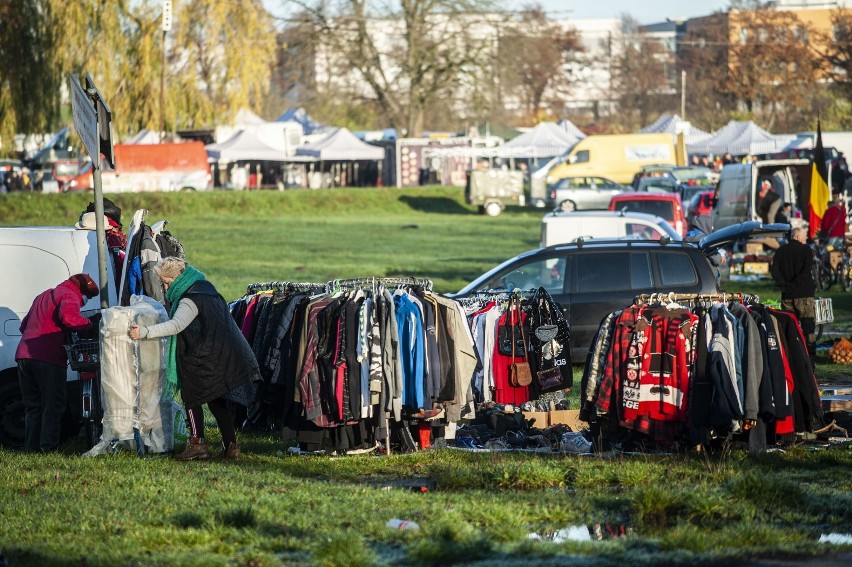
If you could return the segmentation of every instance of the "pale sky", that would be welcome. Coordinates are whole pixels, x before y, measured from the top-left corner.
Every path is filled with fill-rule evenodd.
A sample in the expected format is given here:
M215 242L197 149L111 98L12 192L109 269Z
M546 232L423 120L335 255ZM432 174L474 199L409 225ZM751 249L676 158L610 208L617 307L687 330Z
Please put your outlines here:
M730 0L706 0L702 1L692 0L536 0L542 7L556 18L560 19L617 18L626 13L632 15L640 24L647 24L663 22L668 18L684 17L689 18L708 15L717 11L726 9ZM506 0L505 5L516 9L524 6L528 1Z

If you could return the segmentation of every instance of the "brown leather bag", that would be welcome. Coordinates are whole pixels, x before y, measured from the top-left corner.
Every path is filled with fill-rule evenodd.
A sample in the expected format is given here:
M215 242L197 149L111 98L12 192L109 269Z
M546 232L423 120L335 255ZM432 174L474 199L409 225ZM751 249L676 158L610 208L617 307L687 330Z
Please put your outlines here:
M530 385L532 381L532 375L530 366L527 361L519 362L514 362L515 356L515 347L516 343L514 333L516 327L513 323L512 319L513 311L510 310L509 316L512 332L512 358L513 362L509 368L509 382L512 387L524 387ZM516 309L518 317L518 325L521 330L521 338L524 345L526 345L526 341L523 326L522 315L516 304ZM528 352L525 347L524 352Z

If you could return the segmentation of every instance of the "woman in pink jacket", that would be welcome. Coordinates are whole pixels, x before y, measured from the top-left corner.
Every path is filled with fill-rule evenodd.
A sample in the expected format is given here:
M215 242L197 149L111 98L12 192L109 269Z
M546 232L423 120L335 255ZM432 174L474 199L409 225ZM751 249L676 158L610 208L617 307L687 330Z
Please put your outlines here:
M80 309L88 299L99 294L98 285L87 274L76 274L57 286L38 295L20 325L22 336L15 355L18 366L18 373L25 411L25 439L24 450L30 452L51 452L58 447L60 439L60 425L66 402L66 371L67 361L64 347L66 330L81 331L89 329L93 323L81 315Z

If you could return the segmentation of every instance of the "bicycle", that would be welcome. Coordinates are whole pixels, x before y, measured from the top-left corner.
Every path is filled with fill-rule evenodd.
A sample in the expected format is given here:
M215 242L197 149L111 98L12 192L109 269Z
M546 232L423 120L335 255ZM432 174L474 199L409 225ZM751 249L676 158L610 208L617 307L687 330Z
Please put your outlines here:
M838 274L831 266L830 261L830 251L815 241L811 246L814 257L812 272L813 278L817 289L823 291L827 291L836 281Z
M88 449L96 445L100 440L102 428L102 411L100 385L100 346L98 338L83 338L72 332L65 347L71 370L78 372L79 379L81 384L82 425L84 430L84 439Z

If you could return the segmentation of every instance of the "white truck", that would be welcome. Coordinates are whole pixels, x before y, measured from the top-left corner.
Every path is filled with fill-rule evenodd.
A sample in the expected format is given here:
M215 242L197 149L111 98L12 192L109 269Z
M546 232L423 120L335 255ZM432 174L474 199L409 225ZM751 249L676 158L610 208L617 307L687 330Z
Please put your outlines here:
M19 326L37 295L57 285L75 273L87 273L98 283L99 277L96 232L68 227L0 226L0 264L4 271L0 284L0 376L0 444L7 447L18 447L22 445L24 434L24 411L18 379L15 352L21 337ZM81 387L78 374L68 369L68 393L63 432L75 432L81 421ZM88 300L81 310L82 314L88 317L100 311L101 304L99 296ZM108 305L118 305L115 285L107 285ZM108 254L107 263L107 278L114 284L114 267Z

